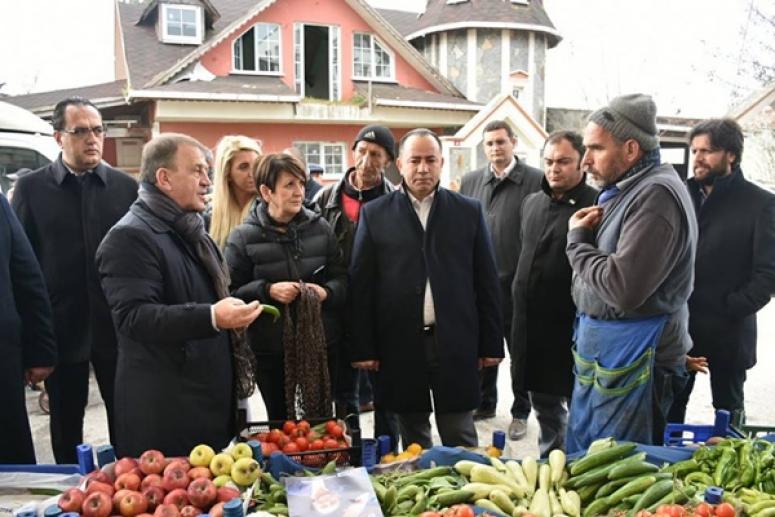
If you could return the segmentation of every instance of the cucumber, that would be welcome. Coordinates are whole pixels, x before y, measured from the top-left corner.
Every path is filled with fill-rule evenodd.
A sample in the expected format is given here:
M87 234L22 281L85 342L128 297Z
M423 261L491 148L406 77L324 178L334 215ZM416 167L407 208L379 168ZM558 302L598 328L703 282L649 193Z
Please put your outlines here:
M464 503L470 501L474 495L473 491L461 489L462 490L449 491L451 492L438 493L431 498L431 502L439 505L439 507L443 508L457 504Z
M608 475L613 469L625 464L641 462L645 460L646 454L642 452L608 464L598 467L579 476L570 478L565 485L566 488L578 488L600 482L606 483Z
M575 476L591 470L597 467L616 461L629 455L635 450L637 444L631 443L625 443L590 454L573 463L570 468L570 472L571 476Z
M480 499L475 501L475 506L493 513L498 516L504 516L509 517L500 507L493 502L488 499Z
M583 517L593 517L606 514L610 508L605 497L601 499L597 499L588 506L586 508L583 513Z
M652 485L657 482L655 476L645 476L643 477L639 477L629 482L615 491L615 492L607 497L607 502L609 506L614 506L626 497L637 494L641 494L647 490Z
M599 483L582 487L577 490L577 492L582 503L586 504L590 502L596 498L596 492L603 486Z
M614 467L608 474L608 479L612 480L646 474L655 473L659 471L659 467L648 462L643 461L641 462L628 462Z
M643 509L648 507L672 492L674 487L674 483L672 479L665 479L656 482L643 493L633 508L632 514L634 514Z
M603 484L595 494L595 498L597 499L602 497L606 497L611 494L616 490L636 478L636 475L631 477L623 478L613 480Z
M650 506L646 510L652 513L660 506L663 504L685 504L696 492L696 488L693 486L687 486L683 488L678 487Z

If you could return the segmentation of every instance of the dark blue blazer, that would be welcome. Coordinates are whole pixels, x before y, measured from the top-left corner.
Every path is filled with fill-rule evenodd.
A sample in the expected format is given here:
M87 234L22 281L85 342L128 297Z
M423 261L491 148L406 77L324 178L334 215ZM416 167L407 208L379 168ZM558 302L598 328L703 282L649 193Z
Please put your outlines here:
M56 348L52 326L50 305L42 273L26 235L4 196L0 195L0 404L3 408L0 414L0 463L34 463L35 459L26 410L23 370L33 367L53 366L56 362Z
M480 399L478 360L484 357L503 357L503 329L498 278L490 236L478 201L445 189L438 189L424 231L407 195L397 190L363 206L355 238L350 270L351 288L352 361L380 360L376 399L385 409L397 412L422 412L431 410L429 388L433 388L435 411L454 412L476 409ZM426 281L429 277L433 296L436 321L435 339L438 347L439 367L434 373L429 372L424 351L423 322L423 306Z

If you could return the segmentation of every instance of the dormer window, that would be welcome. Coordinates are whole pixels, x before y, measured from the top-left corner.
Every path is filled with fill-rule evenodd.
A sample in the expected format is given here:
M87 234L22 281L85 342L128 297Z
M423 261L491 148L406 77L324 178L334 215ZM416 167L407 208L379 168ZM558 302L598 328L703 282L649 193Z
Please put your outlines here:
M376 39L373 35L365 33L355 33L353 47L353 79L360 79L383 80L394 80L395 75L394 64L394 59L392 53Z
M258 23L235 40L233 46L233 70L240 73L277 74L281 73L280 62L281 51L280 46L281 37L280 32L280 25L271 23Z
M162 41L166 43L189 44L201 44L203 40L203 29L202 8L199 6L163 3L161 6L161 25Z

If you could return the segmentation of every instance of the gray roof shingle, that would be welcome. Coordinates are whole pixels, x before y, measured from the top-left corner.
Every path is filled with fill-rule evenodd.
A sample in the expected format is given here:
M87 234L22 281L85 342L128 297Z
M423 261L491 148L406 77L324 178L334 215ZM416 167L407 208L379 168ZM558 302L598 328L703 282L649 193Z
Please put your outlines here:
M464 24L468 26L479 26L486 27L490 24L497 23L509 23L535 26L549 35L549 46L553 47L560 41L561 37L544 9L542 0L529 0L527 4L521 4L513 3L508 0L469 0L448 5L447 0L428 0L425 11L417 19L413 27L408 26L409 17L399 16L391 13L391 23L407 24L407 27L398 28L405 36L420 32L428 33L435 32L434 28L451 24ZM410 29L414 29L409 32L403 32Z
M37 113L53 111L53 107L60 101L68 97L75 96L80 96L89 99L100 108L100 100L114 99L119 98L123 99L126 91L126 80L119 80L99 84L23 95L3 97L3 101L13 104Z

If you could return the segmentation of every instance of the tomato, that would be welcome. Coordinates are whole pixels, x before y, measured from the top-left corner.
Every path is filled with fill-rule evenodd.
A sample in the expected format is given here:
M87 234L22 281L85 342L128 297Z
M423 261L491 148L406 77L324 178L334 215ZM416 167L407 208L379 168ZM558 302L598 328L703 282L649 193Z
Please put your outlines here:
M333 434L332 431L333 428L338 425L335 420L330 420L325 423L325 427L326 433L331 434Z
M288 436L282 435L281 436L276 443L279 448L282 449L289 443L291 443L291 439Z
M318 438L319 439L312 440L309 445L309 450L320 450L324 448L324 442L323 440Z
M283 425L282 429L285 434L290 435L294 432L296 428L296 424L292 421L288 420Z
M256 437L260 442L267 442L268 440L269 433L267 432L260 432L262 433L258 433Z
M309 422L305 420L301 420L297 425L297 429L298 429L302 430L305 434L310 432L311 428Z
M340 438L343 436L344 432L341 426L335 424L329 432L330 435L334 438Z
M269 433L268 437L268 441L277 444L282 437L284 436L282 432L278 429L272 429Z
M735 517L736 513L734 506L727 502L720 503L715 509L715 515L718 517Z
M419 517L441 517L442 515L441 513L433 511L427 511L420 514L419 513Z
M470 506L463 504L459 504L445 510L442 515L445 517L474 517L475 515L474 511Z
M713 507L709 504L705 502L700 502L702 503L698 504L694 511L694 516L699 517L711 517L714 513Z
M282 452L286 454L292 454L300 452L299 448L295 442L289 441L289 442L285 444L282 448Z
M303 452L308 450L309 448L309 443L308 439L302 436L303 437L298 437L295 439L295 443L300 451Z
M652 517L652 515L649 511L645 510L642 510L638 512L635 517Z
M685 517L686 511L684 507L680 505L674 504L664 504L657 508L657 515L661 514L668 517Z
M335 449L339 448L339 445L337 441L329 438L323 441L323 448L326 449Z
M275 443L269 442L261 442L262 453L264 457L269 457L272 453L277 451L278 449L277 445Z

